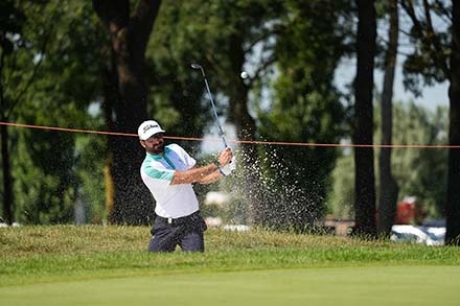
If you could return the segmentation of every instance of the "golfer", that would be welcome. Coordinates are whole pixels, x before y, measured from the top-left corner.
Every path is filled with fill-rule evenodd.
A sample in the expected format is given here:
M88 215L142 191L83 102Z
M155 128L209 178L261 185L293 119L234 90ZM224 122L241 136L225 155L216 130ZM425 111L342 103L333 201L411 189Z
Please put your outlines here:
M137 130L141 145L146 151L146 156L141 166L140 172L143 181L152 194L156 201L155 212L157 216L151 231L152 235L148 248L149 252L173 252L178 244L183 251L194 252L204 252L204 240L203 233L207 228L206 224L199 211L199 204L191 183L209 184L216 181L229 174L234 170L235 166L231 149L227 147L219 155L217 161L201 167L196 167L196 160L189 155L183 148L176 144L165 145L163 137L164 131L156 121L149 120L142 123Z

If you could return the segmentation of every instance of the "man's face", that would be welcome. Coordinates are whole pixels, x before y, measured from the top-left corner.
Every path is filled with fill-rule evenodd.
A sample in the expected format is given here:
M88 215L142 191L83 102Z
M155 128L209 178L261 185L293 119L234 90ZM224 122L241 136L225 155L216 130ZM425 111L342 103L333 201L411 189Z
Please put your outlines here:
M142 140L140 141L141 145L145 148L148 153L153 154L162 154L164 151L164 144L163 133L157 133L146 140Z

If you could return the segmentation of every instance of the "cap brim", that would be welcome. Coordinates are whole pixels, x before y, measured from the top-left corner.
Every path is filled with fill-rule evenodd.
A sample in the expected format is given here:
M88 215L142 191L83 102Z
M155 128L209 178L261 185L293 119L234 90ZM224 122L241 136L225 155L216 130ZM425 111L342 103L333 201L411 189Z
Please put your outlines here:
M165 133L165 131L161 129L162 130L158 130L147 133L143 135L141 136L143 137L139 137L141 141L142 140L146 140L150 138L156 134L161 133Z

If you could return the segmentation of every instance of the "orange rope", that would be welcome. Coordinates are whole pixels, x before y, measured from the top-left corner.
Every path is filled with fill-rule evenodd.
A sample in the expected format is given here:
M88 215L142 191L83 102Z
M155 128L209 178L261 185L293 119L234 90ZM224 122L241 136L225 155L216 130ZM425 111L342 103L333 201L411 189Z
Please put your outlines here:
M395 144L391 145L377 144L340 144L318 143L290 142L261 141L247 140L227 140L228 142L233 143L260 145L273 145L296 146L319 147L348 147L371 148L407 148L430 149L452 149L450 148L460 149L459 145L450 146L448 145L409 145ZM47 130L67 132L78 133L94 134L118 136L131 137L137 137L137 134L102 131L59 127L35 125L15 123L5 122L0 121L0 125L24 128L38 129ZM220 138L206 138L208 139L201 138L185 137L169 136L165 136L165 138L170 139L192 141L212 141L219 142L223 140Z

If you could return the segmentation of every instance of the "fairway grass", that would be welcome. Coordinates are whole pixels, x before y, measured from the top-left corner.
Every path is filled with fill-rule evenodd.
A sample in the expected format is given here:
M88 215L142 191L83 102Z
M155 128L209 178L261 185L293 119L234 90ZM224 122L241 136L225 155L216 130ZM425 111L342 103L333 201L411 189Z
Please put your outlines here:
M341 237L285 234L264 231L230 232L213 229L207 231L206 238L206 253L185 254L179 250L172 254L150 254L145 251L148 240L149 228L143 227L64 226L0 228L0 305L123 305L165 303L172 305L370 305L458 305L458 289L460 285L460 250L455 247L430 247L418 245L395 244L385 241L366 241Z
M24 286L0 287L2 305L159 305L267 305L344 305L348 306L357 305L404 305L431 306L436 305L451 306L458 305L458 289L460 285L460 268L448 266L375 266L321 268L255 271L171 274L107 279L92 279L77 281L32 284Z

